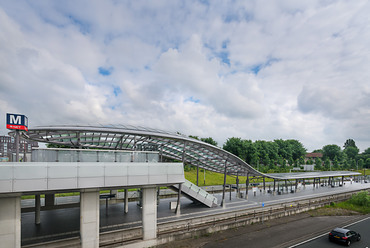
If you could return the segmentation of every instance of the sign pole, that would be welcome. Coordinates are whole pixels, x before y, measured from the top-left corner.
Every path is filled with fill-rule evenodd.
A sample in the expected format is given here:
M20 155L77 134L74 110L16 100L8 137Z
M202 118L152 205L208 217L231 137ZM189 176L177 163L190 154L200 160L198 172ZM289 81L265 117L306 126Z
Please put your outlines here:
M16 145L16 162L19 162L19 137L20 133L19 135L19 130L16 130L16 135L15 139Z

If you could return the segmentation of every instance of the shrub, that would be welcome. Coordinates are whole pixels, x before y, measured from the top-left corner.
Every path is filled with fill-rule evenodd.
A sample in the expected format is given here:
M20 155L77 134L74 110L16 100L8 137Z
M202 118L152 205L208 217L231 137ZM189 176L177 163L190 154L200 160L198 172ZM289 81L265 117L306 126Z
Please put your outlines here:
M350 198L350 203L354 204L355 205L366 207L370 207L370 195L368 191L362 191L352 196L351 200Z

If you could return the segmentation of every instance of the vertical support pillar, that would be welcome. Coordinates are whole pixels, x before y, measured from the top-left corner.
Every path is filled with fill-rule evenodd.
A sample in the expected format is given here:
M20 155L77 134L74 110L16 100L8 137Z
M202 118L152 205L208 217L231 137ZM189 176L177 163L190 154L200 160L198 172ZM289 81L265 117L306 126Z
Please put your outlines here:
M199 186L199 161L197 161L197 178L196 185Z
M98 248L99 246L99 205L99 191L94 191L90 192L81 192L80 197L80 226L81 248Z
M294 191L297 192L298 183L298 179L296 179L295 182L295 186Z
M318 181L318 187L322 186L321 185L321 178L319 176Z
M315 188L315 186L316 178L313 178L313 188Z
M176 208L175 212L178 216L180 213L181 203L180 201L182 188L182 184L179 184L178 191L178 196Z
M124 201L124 213L128 213L128 198L129 200L128 193L128 189L125 189L124 192L124 198L125 196Z
M21 248L21 208L20 197L10 197L8 198L0 198L0 235L1 247L10 247Z
M342 176L342 186L344 186L344 176Z
M237 171L236 184L236 196L238 199L240 195L239 192L239 182L238 173Z
M154 187L152 188L144 188L142 189L143 197L142 212L143 234L143 240L147 240L154 239L157 237L157 201L156 188Z
M265 177L263 177L263 189L265 193L265 185L266 187L265 182Z
M55 194L45 194L45 206L50 207L55 205Z
M18 130L16 130L16 140L15 138L16 146L16 161L14 162L19 162L19 143L20 137L19 139L20 133L20 131Z
M36 194L38 195L35 195L35 224L38 225L40 224L40 219L41 203L40 194Z
M221 206L224 207L225 205L225 191L226 183L227 167L227 158L225 162L224 177L223 190L222 199Z
M248 194L249 180L249 173L247 173L246 186L246 194L245 199L249 200L248 199Z
M275 194L276 184L276 179L274 179L273 187L273 191Z
M287 192L288 192L288 188L287 179L285 179L285 187Z

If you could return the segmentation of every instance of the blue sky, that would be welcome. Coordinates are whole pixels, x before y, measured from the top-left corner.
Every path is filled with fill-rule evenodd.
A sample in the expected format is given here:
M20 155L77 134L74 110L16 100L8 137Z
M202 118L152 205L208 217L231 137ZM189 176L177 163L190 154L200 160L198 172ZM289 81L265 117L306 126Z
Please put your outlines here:
M221 146L230 136L253 140L298 139L311 151L327 144L343 145L346 139L353 138L362 151L370 146L370 40L370 1L315 1L311 0L293 1L171 1L0 1L0 110L4 117L0 132L5 135L5 113L10 112L28 115L30 126L60 124L118 124L139 125L203 137L213 137Z

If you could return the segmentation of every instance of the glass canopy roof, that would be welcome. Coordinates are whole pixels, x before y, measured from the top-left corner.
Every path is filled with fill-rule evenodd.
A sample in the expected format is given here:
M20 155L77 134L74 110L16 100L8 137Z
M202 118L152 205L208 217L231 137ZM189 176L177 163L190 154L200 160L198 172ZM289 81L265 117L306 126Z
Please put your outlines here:
M198 166L207 170L220 173L225 173L225 166L227 175L252 176L259 176L280 179L297 179L297 175L289 174L263 174L258 171L238 157L220 148L178 133L173 133L155 129L123 125L80 126L78 125L59 125L57 126L42 126L29 129L28 133L23 133L24 138L40 142L62 145L75 148L89 148L119 150L144 150L149 149L154 150L158 150L161 156L171 159L175 159L194 166ZM319 174L308 174L300 173L299 178L307 178L320 177ZM357 175L358 173L343 172L343 173L338 172L334 175L339 176ZM321 177L325 177L324 173Z

